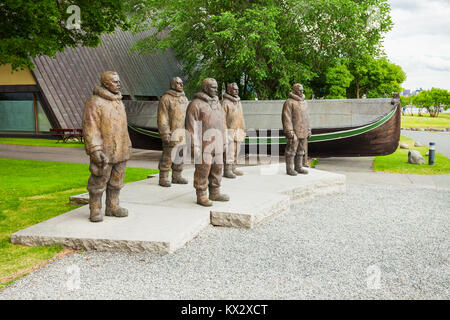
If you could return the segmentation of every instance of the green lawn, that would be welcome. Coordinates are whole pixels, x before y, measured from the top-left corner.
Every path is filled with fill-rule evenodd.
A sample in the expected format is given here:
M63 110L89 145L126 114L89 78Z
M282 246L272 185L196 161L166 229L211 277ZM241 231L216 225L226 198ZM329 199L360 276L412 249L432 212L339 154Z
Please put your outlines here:
M61 250L60 246L44 247L29 247L10 244L10 234L22 229L79 207L75 205L69 204L69 196L86 192L87 181L90 173L86 164L74 164L55 162L9 159L0 159L0 287L7 277L13 275L18 271L32 266L48 259ZM150 169L127 168L125 182L130 182L145 179L147 175L158 172L158 170Z
M80 148L84 148L84 143L76 141L69 141L65 143L61 141L57 143L57 140L45 139L23 138L3 138L3 136L0 140L0 144L5 144L22 145L33 146L56 147L61 147Z
M431 174L450 174L450 160L437 152L435 156L435 164L432 166L428 165L428 156L424 156L428 150L428 147L414 147L414 140L402 136L399 143L407 143L410 147L410 149L401 149L399 148L391 155L375 157L373 167L375 172L388 172L397 173L420 174L430 175ZM421 153L425 160L425 163L421 165L411 164L408 163L408 154L409 150L417 150Z
M417 116L417 114L413 116L409 115L402 115L401 120L401 127L404 128L450 128L450 113L442 113L437 117L433 118L426 114L421 117Z

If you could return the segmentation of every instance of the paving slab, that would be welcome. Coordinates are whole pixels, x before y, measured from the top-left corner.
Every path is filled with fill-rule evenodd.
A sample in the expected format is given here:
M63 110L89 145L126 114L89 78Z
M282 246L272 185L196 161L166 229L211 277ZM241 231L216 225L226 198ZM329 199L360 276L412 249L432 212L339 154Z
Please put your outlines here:
M373 172L373 165L374 157L330 157L328 158L320 158L319 163L315 165L317 169L334 172L338 171L353 172Z
M222 178L221 192L228 194L231 200L227 202L214 202L213 207L202 207L196 204L196 195L192 185L194 169L183 170L183 175L191 182L186 185L173 184L170 188L159 187L157 175L149 179L127 184L122 191L120 196L122 203L135 203L205 211L211 213L211 224L219 226L253 228L260 223L276 216L288 210L290 203L308 200L320 195L345 192L345 175L310 169L308 175L289 176L285 174L284 164L277 164L241 167L245 175L232 179ZM69 198L72 203L87 204L90 196L86 193Z
M325 194L338 193L345 192L346 188L346 179L345 175L314 169L308 169L309 174L305 175L290 176L285 173L285 164L279 163L269 165L246 167L242 169L246 175L237 178L238 183L232 187L248 193L249 190L260 189L273 194L277 193L289 196L291 202L295 202L309 200L317 196ZM232 179L225 179L224 189Z
M204 228L209 224L210 220L209 214L202 211L185 209L181 210L174 208L160 207L126 203L130 215L125 218L105 217L102 223L93 223L89 221L89 209L87 205L22 230L11 235L11 243L32 246L42 246L59 244L67 248L106 251L122 251L160 253L160 254L171 253L180 248L187 242L192 239Z
M271 164L273 165L241 167L245 175L232 179L223 178L221 191L229 195L231 200L227 202L214 202L213 207L203 207L196 204L196 194L192 184L194 169L184 170L183 174L190 182L185 185L174 184L169 188L159 186L157 177L126 184L120 195L121 205L129 210L129 217L125 218L106 217L102 223L90 223L89 218L89 209L87 205L15 233L11 237L12 243L37 246L44 245L60 244L68 248L107 251L121 251L167 253L173 252L195 237L200 231L210 223L216 226L248 228L253 228L288 211L292 202L303 201L325 194L345 192L345 175L310 169L309 175L287 176L283 164ZM71 197L71 202L84 204L88 202L88 193Z

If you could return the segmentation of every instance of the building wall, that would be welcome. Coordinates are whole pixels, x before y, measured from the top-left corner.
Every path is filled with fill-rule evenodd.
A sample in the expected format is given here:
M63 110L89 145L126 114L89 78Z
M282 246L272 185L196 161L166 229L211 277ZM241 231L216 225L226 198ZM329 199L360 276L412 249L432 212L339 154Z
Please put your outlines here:
M11 64L7 64L5 65L0 65L0 85L36 85L36 82L32 74L29 69L16 71L12 73Z

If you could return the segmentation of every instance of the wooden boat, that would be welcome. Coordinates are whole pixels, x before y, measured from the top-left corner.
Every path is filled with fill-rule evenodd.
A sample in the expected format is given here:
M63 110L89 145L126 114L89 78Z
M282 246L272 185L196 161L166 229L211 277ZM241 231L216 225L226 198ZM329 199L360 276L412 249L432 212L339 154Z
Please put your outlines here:
M308 145L308 152L310 157L348 157L388 155L394 152L398 146L400 135L400 125L401 117L400 103L398 99L382 98L378 99L309 100L307 101L312 132ZM244 145L246 153L272 154L278 152L283 155L286 142L286 139L282 131L281 112L284 101L280 100L271 100L269 101L242 101L247 130L247 136ZM158 101L125 101L129 125L129 132L133 147L147 149L162 149L161 140L159 136L156 123Z

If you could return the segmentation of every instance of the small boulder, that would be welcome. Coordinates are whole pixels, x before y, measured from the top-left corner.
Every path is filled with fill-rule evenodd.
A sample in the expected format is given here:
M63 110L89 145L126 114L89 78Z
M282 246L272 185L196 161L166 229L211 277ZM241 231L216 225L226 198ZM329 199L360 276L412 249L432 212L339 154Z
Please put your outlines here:
M403 149L409 149L409 145L405 143L401 143L403 144L400 144L400 148Z
M410 150L408 154L408 162L412 164L421 164L425 163L425 161L421 154L416 150Z
M422 147L423 146L420 142L416 141L414 145L416 147Z

